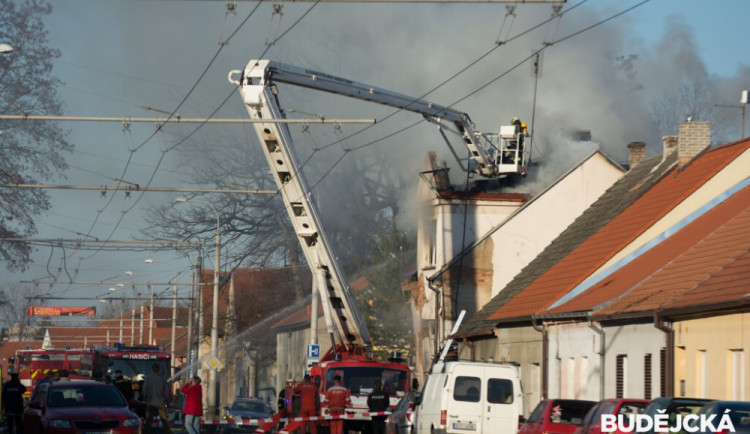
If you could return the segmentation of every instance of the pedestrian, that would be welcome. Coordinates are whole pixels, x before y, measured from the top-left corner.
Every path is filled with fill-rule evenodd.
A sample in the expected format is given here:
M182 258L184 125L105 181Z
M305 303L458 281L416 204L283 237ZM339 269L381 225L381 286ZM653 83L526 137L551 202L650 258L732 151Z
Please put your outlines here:
M144 434L150 434L152 428L154 415L159 415L165 434L172 434L167 416L166 405L169 398L169 388L167 383L163 376L159 373L159 364L153 364L151 374L147 376L142 387L142 392L145 399L146 407L144 425Z
M192 380L184 385L181 390L185 400L183 412L185 415L185 427L188 433L189 434L199 434L200 430L200 419L203 414L202 401L202 393L201 378L198 376L194 376Z
M374 383L374 390L367 396L367 404L370 412L384 412L388 410L390 405L390 395L382 387L382 381L378 379ZM371 416L372 420L372 434L386 434L386 415L378 415L376 416Z
M23 395L26 391L26 387L20 382L18 373L11 373L11 379L2 385L2 412L7 423L7 434L18 434L22 432L21 422L24 403Z
M299 394L301 403L298 417L317 417L319 413L318 391L316 386L312 381L310 374L305 374L304 381L298 384L294 390L295 395ZM317 434L318 423L317 420L313 421L304 421L304 427L301 432L304 434L309 426L311 434Z
M132 384L131 380L124 377L122 371L118 369L115 371L115 375L113 383L118 388L125 398L129 401L134 399L135 395Z
M342 378L339 374L334 377L334 384L326 393L323 405L329 409L329 415L335 418L330 423L330 434L343 434L343 430L344 420L338 417L341 416L345 413L345 408L352 406L349 389L344 388L341 384Z

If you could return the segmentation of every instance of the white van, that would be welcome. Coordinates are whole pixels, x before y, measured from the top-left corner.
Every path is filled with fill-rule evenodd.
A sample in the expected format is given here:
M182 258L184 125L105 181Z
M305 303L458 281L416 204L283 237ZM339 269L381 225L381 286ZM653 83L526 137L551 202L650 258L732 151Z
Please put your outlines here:
M514 365L463 361L436 362L428 376L415 411L414 434L482 433L513 434L517 433L520 418L523 414L522 391L518 370Z

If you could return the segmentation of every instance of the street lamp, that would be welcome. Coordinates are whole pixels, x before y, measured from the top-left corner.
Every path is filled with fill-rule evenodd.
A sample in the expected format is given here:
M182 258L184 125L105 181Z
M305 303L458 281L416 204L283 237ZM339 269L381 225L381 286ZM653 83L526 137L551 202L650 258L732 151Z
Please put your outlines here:
M174 271L173 294L172 319L171 332L171 364L170 377L174 377L175 373L175 356L176 334L177 308L177 295L178 291L177 280L177 270L175 266L167 262L155 261L152 259L146 259L144 262L149 264L156 263L167 265L171 267Z
M123 327L124 323L123 314L123 302L121 299L120 304L120 308L119 329L119 338L118 342L122 343L123 341ZM108 290L112 292L116 292L118 288L110 287ZM120 284L117 285L120 286Z
M209 206L215 214L216 218L215 250L214 257L214 282L212 312L212 324L210 346L210 354L212 359L218 359L218 316L219 294L220 253L220 245L221 241L220 232L220 216L214 205L209 202L194 200L190 200L184 197L179 197L174 200L180 203L185 203L189 202L199 204L203 204ZM208 408L208 412L213 417L217 416L216 407L217 374L215 369L209 369Z

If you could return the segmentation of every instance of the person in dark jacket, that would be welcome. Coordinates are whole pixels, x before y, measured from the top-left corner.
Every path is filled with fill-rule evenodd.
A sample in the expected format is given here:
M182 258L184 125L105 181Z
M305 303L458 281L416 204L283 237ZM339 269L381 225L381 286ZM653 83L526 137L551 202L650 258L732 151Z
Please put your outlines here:
M390 405L390 397L388 393L382 389L382 380L376 380L374 384L374 390L368 395L367 402L368 407L371 412L384 412L388 410ZM372 434L386 434L386 415L382 415L380 416L372 416Z
M130 380L124 377L121 370L116 370L114 380L113 382L123 395L128 401L133 400L135 395L132 384Z
M22 432L21 421L24 403L23 395L26 391L26 387L20 382L18 373L12 373L9 381L3 384L2 389L2 410L4 417L7 422L7 434L18 434Z

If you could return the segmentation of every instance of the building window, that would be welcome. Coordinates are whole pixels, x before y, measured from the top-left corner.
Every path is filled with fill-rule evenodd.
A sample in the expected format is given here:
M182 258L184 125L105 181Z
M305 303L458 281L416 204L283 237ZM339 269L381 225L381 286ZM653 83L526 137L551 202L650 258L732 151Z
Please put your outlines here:
M626 385L627 355L621 354L616 356L616 394L615 398L623 398L625 394L626 390Z
M661 348L659 358L660 356L660 370L659 368L660 374L660 396L668 396L667 389L667 369L666 352L666 348Z
M652 355L653 354L649 353L644 355L644 398L651 401L652 393Z
M730 378L730 386L729 390L731 394L730 397L733 400L745 400L744 386L745 382L745 369L744 350L740 349L735 350L730 350L731 363Z
M696 354L696 376L697 382L696 386L698 390L697 396L701 398L706 398L706 350L698 350Z

